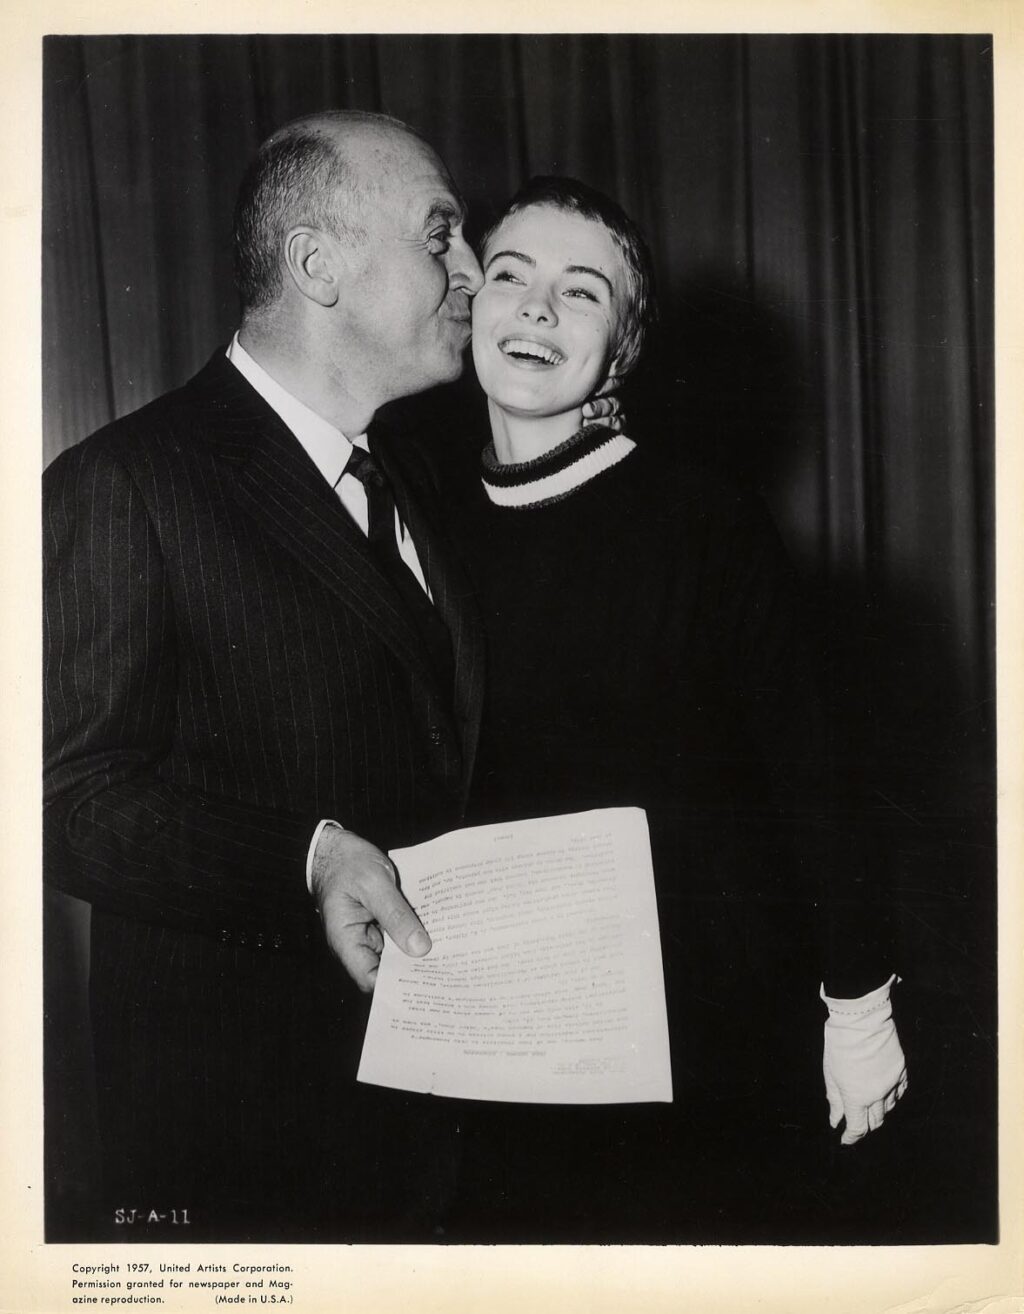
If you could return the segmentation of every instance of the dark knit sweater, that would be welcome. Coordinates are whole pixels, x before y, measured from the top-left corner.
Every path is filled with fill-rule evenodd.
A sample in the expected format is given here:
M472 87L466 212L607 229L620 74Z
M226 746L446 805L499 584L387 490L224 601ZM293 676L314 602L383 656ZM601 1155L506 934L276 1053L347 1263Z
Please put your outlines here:
M761 503L704 471L664 463L639 447L570 488L587 470L573 459L582 449L600 467L603 432L593 429L529 467L499 467L485 452L484 474L502 500L543 504L494 505L476 470L451 484L449 522L482 608L487 640L487 693L469 820L483 822L626 804L645 808L651 832L672 1054L674 1104L578 1107L469 1104L458 1113L463 1133L462 1214L453 1220L452 1237L464 1240L668 1240L716 1235L746 1195L758 1137L776 1155L780 1127L822 1124L820 1005L816 996L824 955L832 965L825 981L836 993L860 994L885 980L883 965L866 957L856 935L849 954L820 954L822 897L850 880L851 866L832 819L834 793L796 578Z
M664 943L676 934L687 947L684 988L721 969L767 984L782 970L807 974L799 988L815 993L822 968L813 907L830 885L843 903L856 866L848 852L837 856L831 817L833 778L798 582L762 503L700 469L669 464L639 448L566 493L555 478L555 499L540 505L496 506L478 477L461 488L449 518L481 605L487 637L487 692L470 819L501 820L606 806L639 805L648 811ZM505 498L535 487L552 497L551 472L571 472L573 455L601 449L606 432L592 425L556 452L524 467L500 467L485 453L484 474ZM885 965L865 953L858 934L850 946L832 946L828 986L842 994L860 994L885 980ZM679 966L666 951L666 972L678 979Z

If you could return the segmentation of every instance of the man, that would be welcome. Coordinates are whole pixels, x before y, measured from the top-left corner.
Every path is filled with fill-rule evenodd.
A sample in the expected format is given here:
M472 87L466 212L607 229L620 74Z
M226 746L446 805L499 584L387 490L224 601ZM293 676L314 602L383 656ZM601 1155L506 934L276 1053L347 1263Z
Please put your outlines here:
M141 1240L418 1236L445 1190L451 1163L444 1134L429 1135L404 1097L360 1090L353 1080L365 1013L347 978L371 990L384 929L407 953L425 953L430 941L399 893L385 851L458 825L474 753L480 702L479 640L462 586L413 477L401 477L381 435L369 439L379 468L365 466L366 433L381 405L459 376L480 269L462 234L463 205L440 159L410 128L380 116L331 112L291 123L267 141L241 187L234 238L243 312L240 333L192 381L63 454L46 472L46 873L51 884L92 903L91 999L104 1170L104 1206L117 1233Z

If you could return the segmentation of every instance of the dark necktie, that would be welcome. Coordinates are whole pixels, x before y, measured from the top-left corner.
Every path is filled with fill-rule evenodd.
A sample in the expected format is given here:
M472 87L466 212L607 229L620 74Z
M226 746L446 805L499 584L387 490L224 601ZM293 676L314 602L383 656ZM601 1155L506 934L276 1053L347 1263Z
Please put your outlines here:
M395 528L395 501L389 482L371 455L358 446L353 446L343 474L355 477L363 486L366 493L368 509L368 539L376 555L382 560L386 558L393 564L398 563L408 572L399 552Z
M355 477L363 486L367 496L368 516L368 543L378 564L403 601L407 614L415 623L426 645L435 669L446 685L450 685L453 675L450 637L447 630L425 592L401 556L396 535L396 505L390 482L371 455L354 445L343 473Z

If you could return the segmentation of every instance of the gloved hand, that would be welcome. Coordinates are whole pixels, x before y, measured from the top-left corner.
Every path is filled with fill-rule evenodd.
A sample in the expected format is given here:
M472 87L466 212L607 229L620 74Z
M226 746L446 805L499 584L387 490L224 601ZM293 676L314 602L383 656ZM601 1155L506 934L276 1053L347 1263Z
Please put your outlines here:
M829 1015L824 1028L823 1070L831 1127L836 1128L845 1117L846 1124L840 1144L851 1145L879 1126L907 1089L908 1082L905 1058L891 1013L890 988L898 979L894 974L885 985L859 999L843 1000L826 997L823 984L819 995L828 1007Z

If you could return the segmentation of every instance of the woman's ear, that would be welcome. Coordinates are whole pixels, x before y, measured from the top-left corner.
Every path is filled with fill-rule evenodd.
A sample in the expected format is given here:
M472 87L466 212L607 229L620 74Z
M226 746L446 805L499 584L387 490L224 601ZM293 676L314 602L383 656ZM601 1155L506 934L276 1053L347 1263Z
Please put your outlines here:
M324 307L334 306L339 299L339 283L331 249L324 234L315 229L303 227L292 230L287 236L285 244L285 264L295 286L302 295Z

